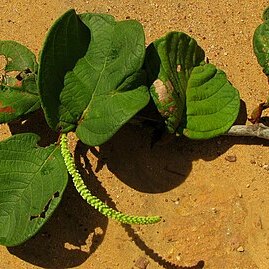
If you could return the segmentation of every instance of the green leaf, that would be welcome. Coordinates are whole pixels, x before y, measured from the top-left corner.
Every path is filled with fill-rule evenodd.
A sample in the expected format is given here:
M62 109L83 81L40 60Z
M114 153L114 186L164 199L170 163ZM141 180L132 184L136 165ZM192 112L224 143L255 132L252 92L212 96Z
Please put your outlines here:
M4 56L6 60L6 65L4 69L4 73L0 79L0 123L8 122L18 118L26 114L34 111L40 107L39 99L36 82L37 62L36 64L35 56L29 49L14 41L0 41L0 55Z
M38 83L42 105L44 110L47 122L52 129L56 130L60 127L59 124L60 114L59 110L60 104L60 96L61 92L64 87L64 77L68 71L72 70L79 58L83 57L87 50L90 40L90 30L84 25L76 14L74 10L69 10L58 19L53 25L48 33L40 54L40 61L38 75ZM74 91L71 95L75 95Z
M149 102L149 96L147 87L142 84L145 82L145 75L140 69L144 61L145 49L145 43L143 29L140 23L136 21L127 21L115 22L113 17L86 14L82 16L83 22L88 26L91 31L93 38L88 51L84 58L77 64L73 72L68 74L66 78L67 84L62 96L63 104L71 114L72 110L70 99L71 85L76 83L79 100L84 100L83 113L79 120L79 124L76 130L78 137L85 143L91 145L100 145L106 141L124 124ZM84 69L89 73L85 74Z
M35 56L29 49L22 45L14 41L0 41L0 55L4 55L7 61L7 63L5 67L5 71L7 72L14 71L21 71L29 69L34 74L37 70L37 65L36 61Z
M202 66L194 67L188 82L186 93L186 105L187 109L186 114L186 125L183 131L184 135L193 139L207 139L225 133L232 125L236 119L239 111L240 99L238 91L230 84L224 72L217 69L213 64L207 64Z
M256 28L253 38L253 48L259 64L260 64L263 69L264 73L268 76L269 76L269 21L267 17L269 12L268 9L266 9L263 16L264 20L264 22Z
M112 16L99 14L83 14L79 17L73 12L69 11L54 24L48 36L42 54L39 73L40 88L47 89L40 91L48 119L55 118L53 128L60 128L65 132L76 129L76 133L83 142L89 145L100 145L106 141L124 124L148 103L149 96L145 81L145 73L140 70L143 64L145 52L145 43L143 29L140 23L136 21L128 21L116 22ZM74 20L84 23L90 33L90 39L87 44L88 48L82 57L74 56L74 51L68 48L74 47L73 41L74 37L70 36L74 30L73 23L68 29L67 14L72 14ZM58 55L64 50L56 46L58 41L50 42L58 38L61 31L67 35L61 41L67 52L63 59L73 57L75 64L67 73L66 63ZM44 72L53 66L61 76L45 76ZM56 95L52 95L55 83L57 86ZM49 104L50 100L55 98L59 101ZM81 33L78 33L76 39L80 39ZM51 49L55 54L48 53Z
M0 244L8 246L13 246L21 244L35 234L49 218L59 203L68 180L67 171L58 146L52 145L46 148L40 148L36 144L40 138L34 134L18 134L0 143Z
M240 103L239 95L236 89L229 83L224 72L216 69L213 65L204 63L204 51L197 44L195 40L184 33L178 32L172 32L152 43L147 49L145 64L149 77L151 86L150 91L153 99L160 113L165 120L168 132L173 133L183 133L190 138L197 139L207 139L221 134L228 130L234 122L239 111Z
M187 82L194 66L197 66L204 62L204 52L197 44L197 42L186 34L181 32L170 32L165 36L151 43L147 49L145 64L150 81L151 86L150 91L157 108L166 121L167 128L170 133L174 133L180 124L182 125L184 119L186 96L186 92Z

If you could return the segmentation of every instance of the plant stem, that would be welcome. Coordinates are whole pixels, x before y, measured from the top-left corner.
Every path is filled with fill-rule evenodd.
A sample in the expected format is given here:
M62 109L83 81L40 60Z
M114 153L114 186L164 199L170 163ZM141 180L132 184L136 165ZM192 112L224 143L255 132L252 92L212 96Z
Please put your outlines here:
M103 202L97 197L91 194L84 182L80 174L75 165L74 159L68 147L68 141L67 136L64 132L61 136L60 144L61 146L61 152L65 162L67 168L69 173L72 177L73 182L75 187L83 199L87 201L90 205L96 209L101 213L106 216L126 224L152 224L160 221L162 219L157 216L148 217L138 216L130 216L115 210L111 208Z
M269 127L265 126L266 125L259 123L261 124L248 125L250 126L244 125L235 125L230 128L224 135L235 136L249 136L256 137L264 139L269 140Z

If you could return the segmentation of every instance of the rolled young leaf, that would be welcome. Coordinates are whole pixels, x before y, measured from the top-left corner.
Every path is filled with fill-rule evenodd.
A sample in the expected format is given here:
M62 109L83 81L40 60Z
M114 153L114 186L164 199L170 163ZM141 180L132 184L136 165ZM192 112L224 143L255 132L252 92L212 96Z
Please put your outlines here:
M8 246L14 246L22 243L37 233L37 232L53 213L60 201L68 180L68 175L59 147L55 145L44 148L38 147L37 144L39 137L34 134L27 133L15 135L4 141L0 142L0 244Z
M28 48L14 41L0 41L0 55L4 56L6 60L6 65L4 69L4 73L0 79L0 123L5 123L18 118L26 114L34 111L40 107L40 103L38 93L36 82L37 62L36 64L35 56ZM14 70L17 75L13 76L11 75Z
M73 69L78 60L85 55L90 41L90 30L84 25L76 14L74 10L69 10L59 18L58 18L49 31L40 54L38 76L38 83L43 110L44 110L46 119L49 125L52 129L56 130L60 127L59 124L60 114L59 110L60 104L60 95L64 85L64 78L67 72ZM75 96L74 91L71 95ZM72 129L73 125L69 128Z

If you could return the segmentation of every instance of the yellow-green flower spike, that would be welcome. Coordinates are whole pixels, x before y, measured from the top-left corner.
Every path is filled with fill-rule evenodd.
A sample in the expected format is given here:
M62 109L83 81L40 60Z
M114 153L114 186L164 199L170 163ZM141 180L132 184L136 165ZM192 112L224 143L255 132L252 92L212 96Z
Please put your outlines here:
M76 168L74 159L68 147L68 141L67 136L64 132L61 136L60 144L61 146L61 152L65 162L68 171L71 176L75 187L82 197L89 204L96 209L101 213L106 216L123 223L130 224L151 224L159 222L162 219L158 216L147 217L139 216L130 216L115 210L111 208L95 196L91 194L84 182L80 174Z

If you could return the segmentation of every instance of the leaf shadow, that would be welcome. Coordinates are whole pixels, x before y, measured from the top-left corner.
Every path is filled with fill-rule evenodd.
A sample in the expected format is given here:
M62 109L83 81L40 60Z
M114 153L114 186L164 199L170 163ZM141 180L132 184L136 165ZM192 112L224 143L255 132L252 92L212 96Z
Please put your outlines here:
M9 128L11 133L14 135L14 134L25 133L30 133L28 132L34 133L40 136L40 141L38 142L39 146L40 146L44 147L56 142L58 138L59 134L51 129L47 124L42 109L39 109L17 120L8 123Z
M164 268L171 269L200 269L204 268L204 261L199 261L196 265L190 266L182 266L172 263L165 259L159 254L149 247L146 244L139 236L131 226L127 224L123 224L122 226L123 226L128 235L137 246L140 250L141 250L149 257L157 263Z
M153 129L149 126L137 126L129 124L124 126L107 142L99 147L99 152L96 153L98 160L97 172L105 163L108 169L127 185L135 190L146 193L162 193L173 189L182 184L191 172L193 161L201 159L208 161L212 161L225 153L235 144L260 144L265 142L258 139L247 137L248 138L221 136L206 140L191 140L183 136L179 137L175 137L166 144L151 146ZM247 118L245 102L241 101L240 112L235 124L245 124Z
M142 129L132 125L125 126L106 143L99 148L98 159L98 166L99 170L105 164L112 173L118 178L130 187L145 193L162 193L173 189L183 183L191 171L192 167L192 161L201 158L209 161L215 159L230 147L219 146L219 138L212 139L204 141L192 141L184 137L176 138L168 144L160 146L156 145L151 148L150 145L151 144L150 135L151 131L147 128Z
M131 225L126 224L122 224L123 227L128 235L135 244L141 250L149 257L161 266L165 268L172 269L202 269L204 266L204 261L199 261L196 265L188 267L176 265L170 262L164 258L159 254L149 247L134 230ZM101 192L96 188L94 188L93 194L97 196L102 200L106 202L109 206L115 209L116 209L116 205L106 192ZM84 152L84 156L86 156L87 152L89 151L94 154L98 154L98 153L94 147L90 147L86 145L85 145L80 141L76 144L78 145L76 146L80 148L80 151Z
M220 137L203 141L194 141L183 137L174 139L171 143L164 146L158 146L150 147L151 128L142 128L130 125L126 125L108 142L101 146L98 152L93 148L83 145L79 140L75 150L76 163L84 179L91 182L92 193L115 208L115 205L92 171L87 155L88 150L97 155L98 159L98 170L105 164L121 180L131 187L143 192L158 193L169 191L184 182L191 170L193 161L201 158L207 161L213 160L223 154L234 144L265 144L261 139L230 137ZM57 269L78 266L87 260L103 241L108 222L106 218L87 205L81 198L70 181L60 204L49 221L41 229L38 234L20 246L7 248L10 253L26 261L38 266ZM172 264L163 258L146 244L129 225L123 225L126 231L135 244L151 258L165 268L184 269L199 269L204 267L204 261L199 261L196 265L189 267L184 267ZM33 126L41 136L41 142L44 146L50 141L57 141L57 134L52 135L50 130L44 134L41 128L37 127L37 121L30 119L27 124L20 124L18 120L11 128L12 133L31 131Z
M107 218L100 214L83 200L74 187L71 178L63 195L62 200L50 219L44 225L37 234L21 245L7 248L10 253L32 264L45 268L67 268L81 265L94 253L103 241L108 223ZM57 141L57 134L52 132L46 124L42 113L36 112L26 120L18 120L9 124L12 134L27 132L33 132L39 134L41 138L40 145L45 146L53 142ZM78 142L74 152L76 164L82 175L85 180L86 186L89 181L92 189L94 189L93 193L98 192L98 197L104 197L106 192L98 180L92 172L91 165L86 156L87 149Z
M81 198L76 192L72 184L68 184L67 188L64 194L61 202L59 206L55 211L53 215L37 234L20 246L12 247L8 247L9 252L23 260L35 265L45 268L66 268L78 266L85 262L89 257L98 247L102 243L107 225L107 219L99 215L95 210L81 202Z

